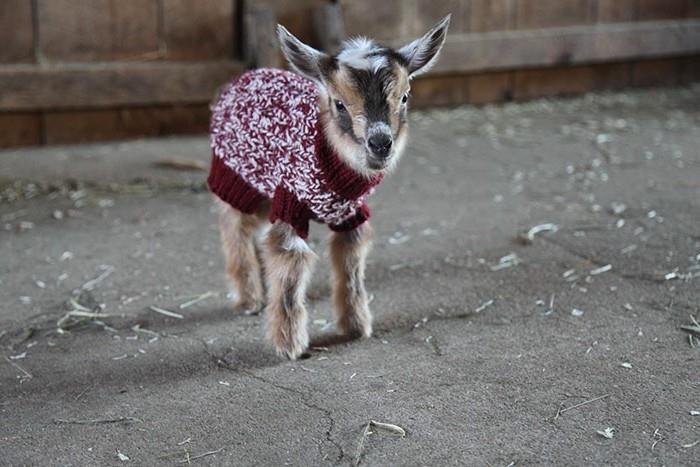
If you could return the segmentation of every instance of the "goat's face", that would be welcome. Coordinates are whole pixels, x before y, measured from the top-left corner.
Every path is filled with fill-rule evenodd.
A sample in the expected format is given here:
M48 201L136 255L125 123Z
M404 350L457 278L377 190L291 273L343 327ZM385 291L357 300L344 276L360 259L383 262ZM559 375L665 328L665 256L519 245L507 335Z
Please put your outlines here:
M326 55L302 43L279 25L278 30L283 52L294 69L317 83L320 90L320 103L321 117L327 139L341 157L357 171L368 175L389 170L394 167L402 152L407 138L407 128L406 121L411 79L432 67L444 42L450 16L441 21L422 37L397 50L382 46L369 39L357 38L344 42L339 52L333 56Z

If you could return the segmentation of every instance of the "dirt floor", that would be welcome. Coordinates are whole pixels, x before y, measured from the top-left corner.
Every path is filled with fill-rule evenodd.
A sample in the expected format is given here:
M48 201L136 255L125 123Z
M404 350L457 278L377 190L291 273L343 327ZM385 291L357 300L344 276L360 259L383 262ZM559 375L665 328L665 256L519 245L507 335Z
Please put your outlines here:
M311 239L320 257L309 299L314 350L309 359L293 362L280 359L264 341L260 316L234 315L229 306L214 210L203 183L205 172L158 167L163 159L184 158L209 163L205 137L0 152L0 465L319 465L509 465L698 465L700 458L700 333L700 236L700 87L586 96L575 100L547 100L494 107L441 110L412 114L412 142L399 169L372 198L376 241L367 276L375 318L375 337L345 344L334 339L325 248L326 228L314 226ZM368 425L372 420L402 427L396 428Z

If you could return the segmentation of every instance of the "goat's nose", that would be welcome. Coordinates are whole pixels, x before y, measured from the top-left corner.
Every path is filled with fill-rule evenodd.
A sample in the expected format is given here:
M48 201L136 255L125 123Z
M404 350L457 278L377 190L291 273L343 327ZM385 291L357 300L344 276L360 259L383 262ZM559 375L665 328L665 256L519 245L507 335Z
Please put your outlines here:
M372 135L368 140L368 145L370 149L376 156L384 158L388 156L390 152L393 142L391 136L384 133Z

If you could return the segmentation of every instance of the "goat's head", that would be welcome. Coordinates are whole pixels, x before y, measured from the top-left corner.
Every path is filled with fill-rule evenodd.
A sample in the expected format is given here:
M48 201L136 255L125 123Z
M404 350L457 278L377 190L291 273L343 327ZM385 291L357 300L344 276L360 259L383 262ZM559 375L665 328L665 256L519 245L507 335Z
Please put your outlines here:
M278 26L278 33L283 53L294 70L317 83L320 90L320 101L321 117L327 139L338 153L352 167L359 172L369 175L373 173L387 171L394 167L402 152L407 138L407 128L406 121L411 79L428 70L434 65L444 42L450 19L449 14L421 37L398 49L387 48L367 38L355 38L344 42L336 55L330 56L301 42L282 26Z

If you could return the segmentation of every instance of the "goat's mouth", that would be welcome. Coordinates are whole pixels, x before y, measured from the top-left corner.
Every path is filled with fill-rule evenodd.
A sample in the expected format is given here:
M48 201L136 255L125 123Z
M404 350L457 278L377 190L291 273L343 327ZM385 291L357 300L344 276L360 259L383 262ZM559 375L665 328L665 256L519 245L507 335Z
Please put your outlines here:
M391 155L384 157L378 157L373 154L370 151L367 155L367 165L371 170L380 171L386 169L388 166L392 157Z

